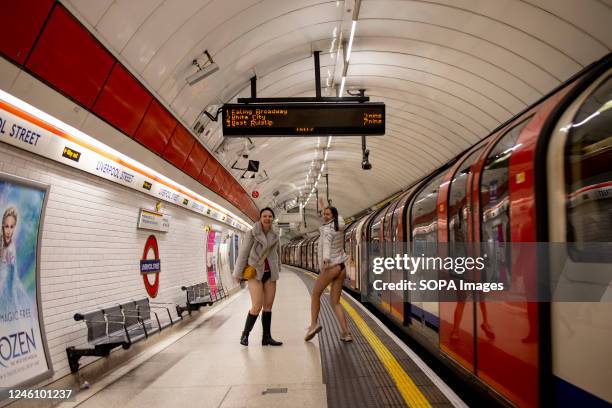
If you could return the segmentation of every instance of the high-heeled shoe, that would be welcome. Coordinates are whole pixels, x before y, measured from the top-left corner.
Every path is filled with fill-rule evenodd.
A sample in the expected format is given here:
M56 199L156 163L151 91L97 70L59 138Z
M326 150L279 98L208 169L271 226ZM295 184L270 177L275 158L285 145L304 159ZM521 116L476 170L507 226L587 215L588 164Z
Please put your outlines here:
M349 332L347 332L347 333L340 336L340 340L343 342L349 343L347 342L352 342L353 340L352 334Z

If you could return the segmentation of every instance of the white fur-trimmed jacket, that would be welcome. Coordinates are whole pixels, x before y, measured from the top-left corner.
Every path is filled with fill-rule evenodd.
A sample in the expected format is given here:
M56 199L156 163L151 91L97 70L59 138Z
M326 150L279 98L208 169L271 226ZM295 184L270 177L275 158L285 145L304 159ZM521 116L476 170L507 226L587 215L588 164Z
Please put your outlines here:
M339 226L339 230L335 232L333 220L323 225L319 228L320 234L318 245L319 265L319 269L323 271L323 261L328 260L330 266L339 264L345 262L348 258L344 251L344 222L340 217L338 221Z

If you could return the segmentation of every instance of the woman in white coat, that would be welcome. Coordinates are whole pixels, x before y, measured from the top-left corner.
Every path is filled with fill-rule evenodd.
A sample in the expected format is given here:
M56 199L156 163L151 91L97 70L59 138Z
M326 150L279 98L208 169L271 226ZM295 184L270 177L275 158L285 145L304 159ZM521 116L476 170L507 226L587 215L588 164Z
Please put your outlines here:
M342 287L346 274L346 269L344 263L347 259L344 249L344 224L339 218L337 208L329 206L323 212L324 224L320 228L320 235L318 244L319 266L320 273L315 283L311 300L311 324L305 336L305 341L309 341L322 330L322 326L317 322L320 308L320 298L326 287L331 283L330 301L341 329L340 341L349 342L353 340L349 331L343 308L340 303Z

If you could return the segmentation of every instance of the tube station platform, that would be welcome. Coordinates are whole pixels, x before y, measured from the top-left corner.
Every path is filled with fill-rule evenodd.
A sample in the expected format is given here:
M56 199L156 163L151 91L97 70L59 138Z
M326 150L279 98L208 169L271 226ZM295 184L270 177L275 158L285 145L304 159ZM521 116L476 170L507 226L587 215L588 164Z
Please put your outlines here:
M248 348L238 343L250 302L248 292L243 289L211 308L192 315L192 321L159 343L152 346L92 383L89 389L79 392L74 401L65 402L59 406L89 408L119 406L128 408L213 407L464 407L462 400L412 351L348 294L343 293L341 303L345 310L354 339L352 343L341 343L339 330L329 303L328 291L323 295L319 322L324 328L311 342L305 342L303 338L310 319L310 295L316 275L297 268L283 267L273 308L272 335L285 343L279 347L261 346L262 327L259 321L251 333Z

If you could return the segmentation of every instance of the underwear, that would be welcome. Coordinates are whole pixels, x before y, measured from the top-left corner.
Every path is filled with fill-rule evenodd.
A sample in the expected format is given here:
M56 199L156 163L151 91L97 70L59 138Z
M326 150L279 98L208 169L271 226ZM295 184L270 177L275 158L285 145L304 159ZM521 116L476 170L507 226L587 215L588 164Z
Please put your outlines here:
M269 271L265 271L262 277L261 282L264 283L270 279L271 277L271 272Z

